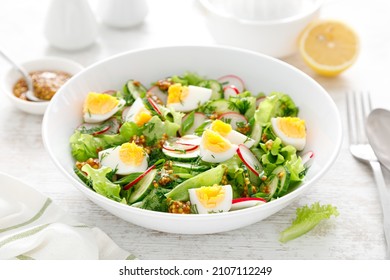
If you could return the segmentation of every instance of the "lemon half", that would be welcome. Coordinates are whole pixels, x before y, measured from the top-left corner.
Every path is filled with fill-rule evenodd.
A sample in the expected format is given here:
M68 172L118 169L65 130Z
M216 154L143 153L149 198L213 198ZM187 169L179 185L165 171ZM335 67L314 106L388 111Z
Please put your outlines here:
M304 60L308 65L312 69L319 74L325 76L336 76L351 66L356 61L359 51L359 40L357 35L351 27L342 22L334 20L323 20L319 21L316 21L308 25L300 37L299 42L299 50Z

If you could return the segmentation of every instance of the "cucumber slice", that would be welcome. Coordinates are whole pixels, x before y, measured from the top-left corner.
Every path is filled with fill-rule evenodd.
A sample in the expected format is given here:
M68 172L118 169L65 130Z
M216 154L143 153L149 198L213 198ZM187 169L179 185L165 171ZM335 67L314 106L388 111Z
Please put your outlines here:
M130 196L129 199L128 203L131 204L140 201L144 198L145 198L147 194L151 191L153 187L152 183L157 173L157 172L156 168L147 174L133 187L133 191Z
M200 153L200 152L199 148L196 149L192 151L186 152L181 153L181 152L174 151L170 151L166 149L163 148L162 150L165 155L169 158L173 160L184 161L192 161L199 157Z
M280 197L287 193L290 180L290 173L288 169L283 166L279 166L274 169L268 181L269 193L269 198L275 198Z
M144 98L146 95L147 89L138 81L133 80L129 80L127 83L127 87L128 91L132 96L135 100L136 99L139 97Z
M212 108L213 108L214 112L219 115L229 112L239 112L239 111L236 106L232 106L231 102L228 100L222 99L218 99L220 100L215 100L210 102L208 105L209 106Z
M204 80L198 84L199 87L203 87L208 88L212 90L212 92L210 100L215 100L223 98L223 90L222 86L218 81L214 80Z
M184 162L177 162L177 161L172 163L172 168L175 174L176 173L181 173L185 172L189 173L194 172L202 172L207 170L211 168L209 166L193 164Z

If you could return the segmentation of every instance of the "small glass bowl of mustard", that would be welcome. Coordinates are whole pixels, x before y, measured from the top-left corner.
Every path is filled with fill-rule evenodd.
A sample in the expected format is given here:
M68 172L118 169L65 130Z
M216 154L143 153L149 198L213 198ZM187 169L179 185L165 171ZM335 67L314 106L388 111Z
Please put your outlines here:
M55 57L46 57L27 61L21 64L32 79L35 96L44 101L50 101L63 84L67 82L71 77L83 69L81 65L73 61L67 59ZM49 103L50 102L38 102L30 100L26 97L27 86L25 81L17 70L11 68L5 75L0 85L13 104L19 109L30 114L43 115Z

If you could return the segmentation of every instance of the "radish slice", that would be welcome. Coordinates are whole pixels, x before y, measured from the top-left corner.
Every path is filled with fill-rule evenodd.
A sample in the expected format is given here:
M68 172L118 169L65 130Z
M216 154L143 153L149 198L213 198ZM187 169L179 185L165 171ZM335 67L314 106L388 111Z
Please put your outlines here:
M232 129L236 130L239 127L245 126L248 122L246 118L242 115L238 113L234 112L229 112L222 114L218 119L222 121L231 125Z
M266 99L266 97L264 96L262 97L260 97L256 98L256 108L258 108L260 103Z
M194 135L184 135L175 142L182 145L200 145L201 139L201 137Z
M245 88L245 85L242 79L235 75L227 75L222 77L221 77L217 80L225 87L231 85L235 86L238 90L239 92L243 92Z
M84 134L89 134L94 136L105 133L107 131L110 129L110 125L106 122L102 123L95 124L89 123L84 123L78 126L77 130Z
M229 85L225 87L224 88L224 99L229 100L230 97L234 97L240 93L240 92L237 88L237 87L233 85Z
M117 134L119 131L120 126L120 122L115 118L110 118L110 119L106 121L110 126L110 129L105 132L105 134Z
M312 160L314 157L314 153L311 151L310 151L306 153L301 156L302 162L302 163L305 167L309 167L311 164Z
M194 115L194 122L192 126L186 131L185 135L193 134L197 128L203 124L207 119L207 116L204 114L199 112L195 112ZM187 118L189 114L188 114L183 117L182 122L184 122L186 118ZM179 131L180 135L183 135L181 131L181 130Z
M160 115L162 115L162 113L158 106L158 104L150 97L147 98L147 99L150 104L155 111Z
M168 150L166 151L176 152L180 153L193 151L199 147L199 145L189 144L188 143L184 144L178 143L178 139L175 139L171 140L166 140L163 145L163 149Z
M153 165L149 167L144 173L139 176L134 180L123 187L123 190L127 190L134 186L136 184L151 171L157 166Z
M255 198L249 197L247 198L241 198L233 199L232 201L232 205L230 211L238 210L255 206L265 204L266 202L266 200L262 198Z
M167 100L167 94L163 91L157 86L154 86L149 89L148 89L147 93L151 94L151 95L155 96L164 104L166 104Z
M258 177L262 169L262 167L259 161L256 157L250 150L250 149L243 144L241 144L238 146L237 153L238 155L244 164Z
M131 106L127 106L126 108L125 106L122 112L122 121L125 122L126 120L126 116Z

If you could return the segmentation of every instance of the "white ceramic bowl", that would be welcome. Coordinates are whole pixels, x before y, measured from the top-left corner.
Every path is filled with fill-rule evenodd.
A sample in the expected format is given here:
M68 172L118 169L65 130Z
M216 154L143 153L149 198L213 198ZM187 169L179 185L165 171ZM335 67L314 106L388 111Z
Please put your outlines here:
M227 45L244 48L260 52L278 58L289 56L297 51L297 41L300 34L307 25L319 16L322 0L239 0L199 0L205 10L207 27L217 43Z
M94 202L113 214L125 220L140 226L166 232L190 234L200 234L221 232L239 228L260 221L285 207L311 187L330 167L336 158L341 145L342 133L340 116L334 103L325 90L310 77L293 67L279 60L253 52L227 47L193 46L182 46L178 47L166 47L133 51L118 55L90 66L74 77L58 92L50 103L43 120L43 139L48 152L58 168L81 192ZM120 89L128 79L136 79L147 85L154 81L171 75L184 73L186 71L192 71L211 78L215 78L228 74L234 74L243 78L248 89L254 92L266 92L279 91L289 94L300 108L300 116L307 121L307 151L314 151L316 156L313 164L307 175L305 183L292 192L281 198L260 206L237 211L207 215L178 215L144 210L118 203L96 193L84 185L73 172L74 161L70 151L69 138L82 120L82 106L84 99L89 91L103 91L109 89Z
M49 102L33 102L20 99L16 97L13 93L13 87L18 80L22 77L20 73L13 68L10 68L2 78L1 87L1 91L5 93L8 97L11 102L19 109L30 114L43 115L47 107ZM56 57L45 57L31 60L21 63L21 64L26 70L28 72L40 70L51 70L64 71L72 75L74 75L83 69L81 65L73 61L67 59Z

